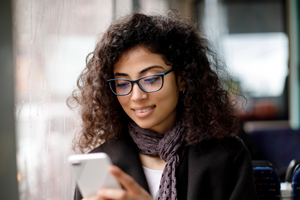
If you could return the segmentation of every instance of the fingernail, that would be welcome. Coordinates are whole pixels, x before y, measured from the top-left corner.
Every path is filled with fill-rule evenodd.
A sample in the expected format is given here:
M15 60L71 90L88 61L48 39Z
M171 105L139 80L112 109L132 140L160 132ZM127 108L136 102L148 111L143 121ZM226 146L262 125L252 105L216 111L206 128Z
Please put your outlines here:
M99 190L97 193L97 195L101 195L102 194L102 190Z
M104 194L106 189L105 188L101 188L101 189L97 191L97 195L99 195L100 196Z
M118 174L119 173L119 169L115 166L114 165L110 166L109 172L110 171L111 173Z

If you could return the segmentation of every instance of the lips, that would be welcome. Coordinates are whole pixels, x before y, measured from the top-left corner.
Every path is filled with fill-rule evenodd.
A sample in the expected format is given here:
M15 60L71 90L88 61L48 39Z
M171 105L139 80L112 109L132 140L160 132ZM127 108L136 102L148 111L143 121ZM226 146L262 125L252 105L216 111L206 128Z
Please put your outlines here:
M132 109L137 117L139 118L143 118L149 116L154 110L156 106L154 104L153 106L147 107L146 106L133 109Z
M156 106L152 106L145 109L140 110L142 109L135 109L136 112L141 113L145 112L155 107Z

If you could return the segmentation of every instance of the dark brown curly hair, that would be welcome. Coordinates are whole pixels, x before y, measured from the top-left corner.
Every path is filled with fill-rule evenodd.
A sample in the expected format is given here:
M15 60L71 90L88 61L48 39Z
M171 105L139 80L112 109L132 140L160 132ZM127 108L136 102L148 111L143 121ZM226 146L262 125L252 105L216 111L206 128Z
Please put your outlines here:
M209 138L216 138L220 139L232 134L236 134L238 130L238 122L234 107L235 102L232 98L228 89L230 80L223 63L212 49L210 43L205 39L195 23L188 19L184 19L180 17L177 11L170 11L166 16L162 15L147 15L139 13L133 13L121 18L113 23L103 35L101 39L97 44L94 51L87 58L87 66L79 77L77 82L78 90L73 91L72 95L68 100L69 107L74 107L80 105L80 113L82 120L82 129L79 135L75 142L75 148L79 147L81 151L92 148L104 141L113 138L118 138L123 130L127 128L128 118L129 118L123 110L116 97L110 90L107 80L113 78L113 67L123 54L134 47L141 46L153 53L162 55L166 63L171 65L177 75L181 76L185 83L185 93L180 95L177 107L178 111L178 116L182 118L186 127L184 135L185 141L191 144L198 144L203 140Z

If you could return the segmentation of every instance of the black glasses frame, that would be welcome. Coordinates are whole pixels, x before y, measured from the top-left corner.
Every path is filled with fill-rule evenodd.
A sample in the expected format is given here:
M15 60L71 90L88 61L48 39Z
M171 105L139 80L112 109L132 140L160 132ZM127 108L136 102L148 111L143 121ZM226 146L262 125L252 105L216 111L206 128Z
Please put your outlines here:
M148 75L141 77L138 79L134 80L126 79L122 78L112 79L107 80L108 83L109 81L109 85L111 90L115 95L120 96L124 96L130 94L133 88L133 85L136 83L142 91L149 93L156 92L160 90L163 86L164 82L164 76L173 71L173 68L170 69L163 73L160 73ZM146 77L150 77L151 76L161 76L162 78L162 84L160 88L154 91L150 91L150 92L143 89L143 88L139 83L140 80ZM115 93L112 87L113 87L112 85L112 81L116 81L117 80L125 80L131 83L131 88L129 92L125 94L119 94Z

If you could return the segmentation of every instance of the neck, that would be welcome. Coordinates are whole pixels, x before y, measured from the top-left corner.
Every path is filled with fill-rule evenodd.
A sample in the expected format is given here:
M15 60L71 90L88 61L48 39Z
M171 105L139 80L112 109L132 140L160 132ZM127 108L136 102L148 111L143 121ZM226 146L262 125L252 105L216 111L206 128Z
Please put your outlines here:
M142 165L143 166L150 169L159 171L163 171L166 164L167 163L158 156L150 156L140 153L139 154L139 155Z

